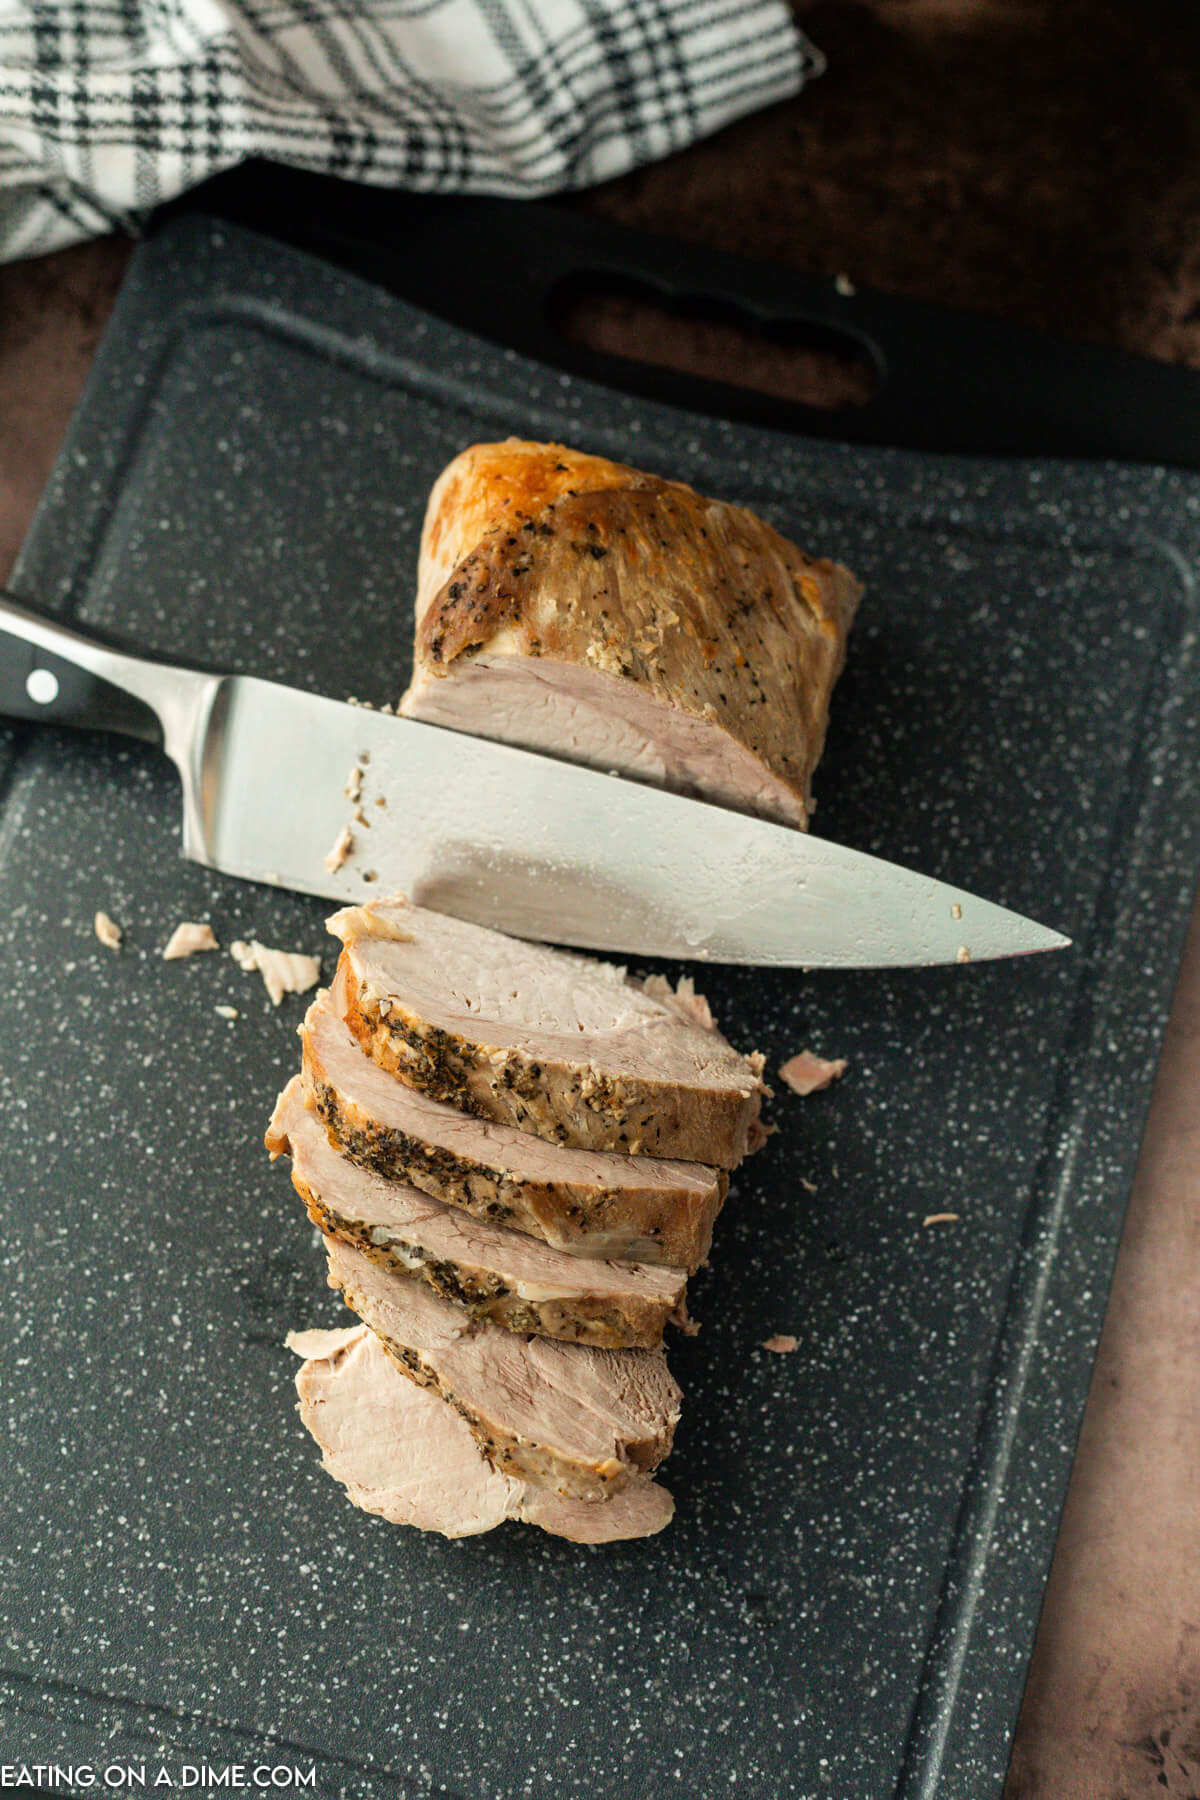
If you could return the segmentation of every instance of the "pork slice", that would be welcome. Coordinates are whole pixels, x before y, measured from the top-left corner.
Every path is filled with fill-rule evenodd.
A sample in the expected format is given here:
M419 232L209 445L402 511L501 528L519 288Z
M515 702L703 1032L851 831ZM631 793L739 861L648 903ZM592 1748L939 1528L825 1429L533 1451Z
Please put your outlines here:
M339 1153L316 1112L305 1106L301 1079L295 1076L278 1100L265 1141L273 1155L290 1154L293 1182L314 1221L325 1231L354 1245L383 1267L424 1283L477 1318L487 1318L514 1331L606 1348L657 1347L669 1316L682 1317L687 1271L574 1257L523 1234L483 1222L412 1187L364 1170Z
M346 987L345 1019L367 1054L402 1081L462 1110L573 1148L679 1158L733 1169L745 1154L762 1097L761 1057L740 1055L716 1029L705 1028L687 1007L666 1003L616 966L512 938L393 898L334 914L328 927L345 945L340 968Z
M862 588L848 569L805 553L747 509L704 498L687 486L560 446L511 440L470 447L450 464L433 488L425 520L419 569L413 680L399 707L408 715L628 774L803 828L811 810L811 777L823 747L829 704Z
M484 1533L508 1519L524 1520L563 1538L590 1544L651 1535L669 1523L674 1505L668 1492L651 1481L638 1482L601 1504L560 1496L501 1473L486 1460L462 1419L431 1392L403 1378L367 1326L342 1331L293 1333L288 1345L305 1359L296 1377L300 1417L322 1451L322 1467L345 1487L353 1504L389 1520L455 1538Z
M344 1153L364 1167L414 1186L477 1217L518 1230L577 1256L640 1261L694 1271L709 1254L714 1220L729 1184L725 1173L699 1163L576 1149L550 1144L522 1130L475 1117L398 1081L366 1054L342 1015L346 1008L345 984L340 980L312 1004L301 1031L305 1094Z
M348 1244L328 1238L329 1282L376 1335L400 1370L447 1402L467 1425L489 1461L506 1474L583 1500L600 1501L654 1471L669 1452L682 1399L661 1350L601 1350L522 1336L468 1315L424 1286L383 1269Z

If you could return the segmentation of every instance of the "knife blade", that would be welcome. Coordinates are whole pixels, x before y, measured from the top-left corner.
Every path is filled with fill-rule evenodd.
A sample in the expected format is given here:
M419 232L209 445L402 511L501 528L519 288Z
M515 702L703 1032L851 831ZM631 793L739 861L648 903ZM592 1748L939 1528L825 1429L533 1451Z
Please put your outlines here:
M128 654L5 598L0 601L0 711L25 719L121 731L160 744L176 764L183 785L185 855L226 874L312 893L343 904L402 890L412 901L523 937L599 951L759 965L874 967L973 961L1065 947L1070 939L965 890L799 831L619 777L466 734L383 714L253 677L199 671Z

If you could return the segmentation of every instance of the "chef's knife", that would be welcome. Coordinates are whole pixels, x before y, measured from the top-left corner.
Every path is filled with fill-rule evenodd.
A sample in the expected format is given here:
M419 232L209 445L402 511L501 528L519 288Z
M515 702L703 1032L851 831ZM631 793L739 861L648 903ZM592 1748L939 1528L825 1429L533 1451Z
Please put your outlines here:
M131 655L4 599L0 604L0 712L16 718L123 732L159 744L175 762L183 784L185 855L223 872L348 902L403 891L414 901L521 936L597 950L750 964L859 967L967 961L1064 947L1070 940L997 905L922 875L798 831L567 762L247 677L201 672Z

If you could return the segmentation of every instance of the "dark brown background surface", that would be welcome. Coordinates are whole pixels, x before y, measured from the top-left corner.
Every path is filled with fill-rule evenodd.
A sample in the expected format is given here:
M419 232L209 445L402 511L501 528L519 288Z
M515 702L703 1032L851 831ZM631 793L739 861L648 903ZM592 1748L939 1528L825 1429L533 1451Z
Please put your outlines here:
M620 220L887 290L984 311L1200 368L1200 10L1155 0L877 0L861 5L828 3L796 9L832 66L806 93L679 156L579 197L573 204ZM1013 1759L1007 1800L1132 1800L1200 1794L1200 925L1196 915L1179 985ZM24 535L120 280L129 246L115 239L0 270L0 574L6 573ZM582 327L595 342L730 376L730 343L712 328L633 318L620 301L590 307ZM836 398L838 377L816 363L798 378L813 398ZM758 379L795 381L790 370L758 362ZM759 351L735 350L748 377Z

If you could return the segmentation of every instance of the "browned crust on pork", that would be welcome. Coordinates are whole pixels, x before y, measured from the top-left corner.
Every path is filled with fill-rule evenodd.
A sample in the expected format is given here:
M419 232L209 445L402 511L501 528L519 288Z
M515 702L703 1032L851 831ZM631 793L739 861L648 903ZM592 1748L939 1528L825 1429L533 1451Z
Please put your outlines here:
M511 1171L467 1158L383 1123L343 1095L327 1075L309 1031L301 1029L304 1096L320 1116L337 1148L356 1164L386 1178L401 1180L486 1222L508 1227L583 1257L630 1260L694 1272L709 1254L714 1222L728 1191L728 1176L722 1171L710 1202L684 1189L583 1186L576 1183L518 1179ZM629 1248L612 1247L617 1232L625 1234Z
M408 1084L474 1115L523 1129L549 1142L587 1149L679 1158L732 1169L745 1157L752 1121L758 1117L762 1094L735 1089L691 1088L675 1082L657 1082L634 1075L609 1076L586 1065L551 1062L521 1050L484 1046L427 1022L393 996L383 1018L376 999L362 992L344 951L345 1021L363 1049L381 1066ZM761 1057L744 1058L753 1073L761 1070Z
M704 498L686 487L594 458L579 458L569 476L546 477L548 456L572 454L557 447L514 442L464 451L461 473L435 489L426 526L426 542L438 535L438 513L475 478L490 481L494 490L473 506L480 536L461 557L417 621L416 667L437 678L456 661L494 644L498 652L579 664L649 689L655 699L710 723L750 749L795 796L795 823L807 822L811 776L822 751L831 692L844 662L847 636L862 590L842 565L807 555L749 510ZM466 543L462 523L442 529L438 542Z
M455 457L435 481L424 518L420 551L420 574L440 587L460 560L488 533L498 528L508 532L540 513L547 504L565 495L593 492L611 486L636 486L657 481L630 467L555 443L542 443L513 439L472 446ZM423 590L417 598L420 611L432 596Z

